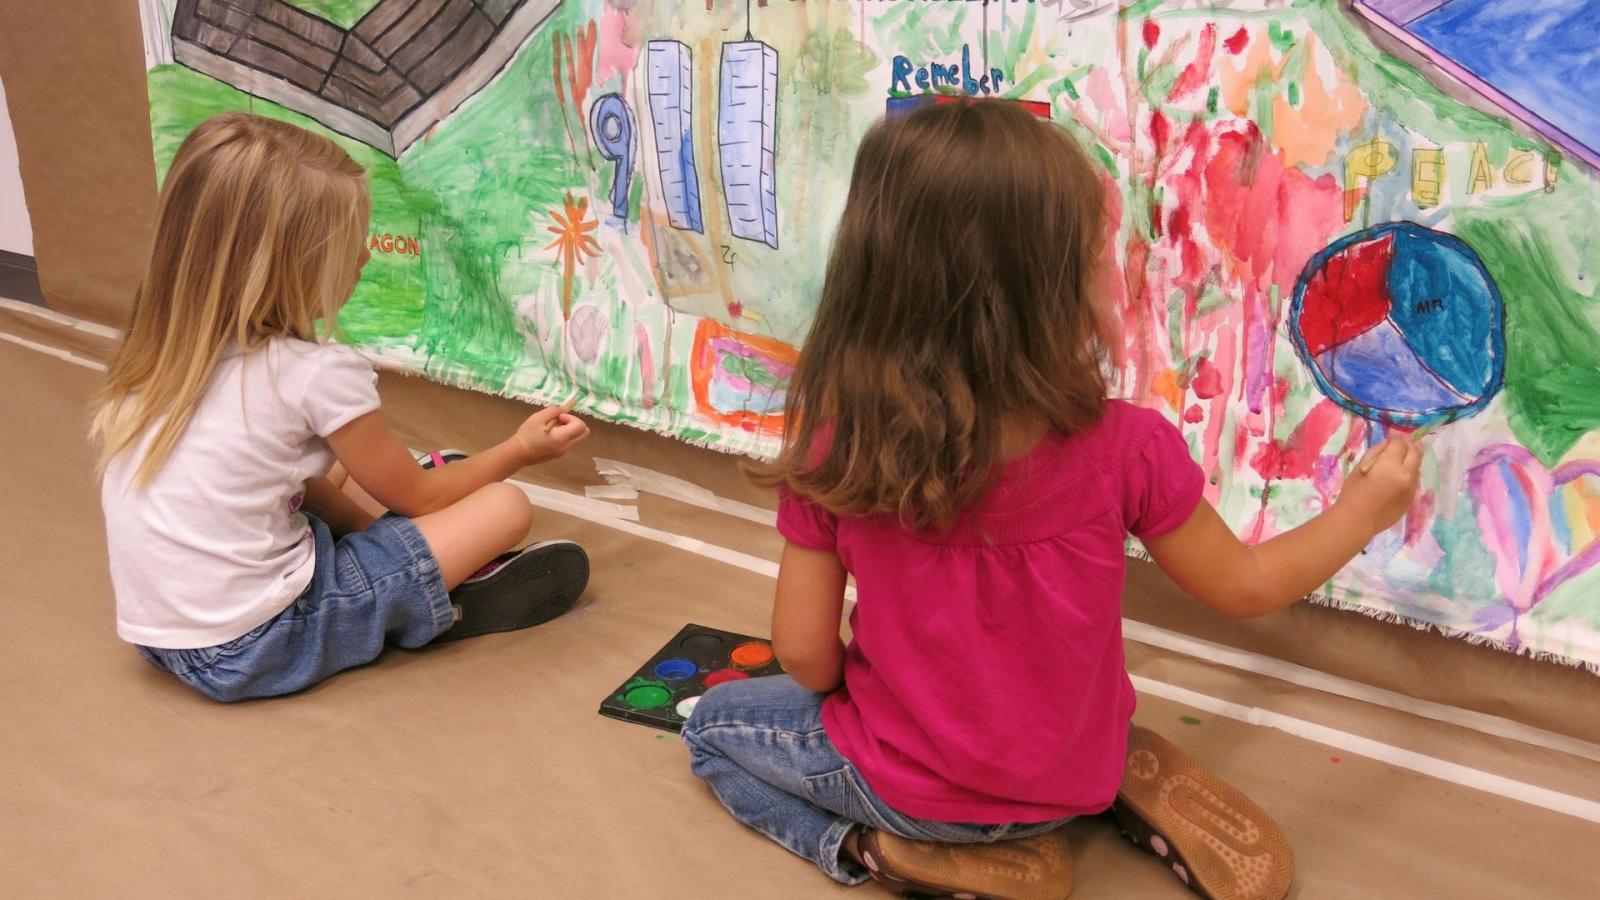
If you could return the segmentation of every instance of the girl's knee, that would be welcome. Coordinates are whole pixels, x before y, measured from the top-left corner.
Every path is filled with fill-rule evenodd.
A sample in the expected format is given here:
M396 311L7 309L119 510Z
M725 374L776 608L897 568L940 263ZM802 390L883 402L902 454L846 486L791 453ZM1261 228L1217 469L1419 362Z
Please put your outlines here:
M525 537L532 524L532 507L528 498L518 487L502 482L485 486L480 491L490 520L503 528L509 542L515 543Z

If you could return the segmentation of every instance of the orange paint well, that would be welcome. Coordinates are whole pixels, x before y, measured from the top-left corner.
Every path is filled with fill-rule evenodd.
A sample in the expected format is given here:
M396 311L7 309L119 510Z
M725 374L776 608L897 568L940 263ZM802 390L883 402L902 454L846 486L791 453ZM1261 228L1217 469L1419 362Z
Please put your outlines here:
M772 648L764 642L748 642L735 648L730 655L730 661L739 668L757 668L769 664L774 658Z

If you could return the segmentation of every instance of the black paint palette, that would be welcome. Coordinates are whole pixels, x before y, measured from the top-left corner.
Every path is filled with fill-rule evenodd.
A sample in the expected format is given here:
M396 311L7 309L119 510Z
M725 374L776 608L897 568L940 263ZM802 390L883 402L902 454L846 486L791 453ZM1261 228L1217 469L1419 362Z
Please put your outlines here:
M711 687L724 682L784 673L766 639L689 623L629 679L602 702L599 712L603 715L678 733L701 695Z

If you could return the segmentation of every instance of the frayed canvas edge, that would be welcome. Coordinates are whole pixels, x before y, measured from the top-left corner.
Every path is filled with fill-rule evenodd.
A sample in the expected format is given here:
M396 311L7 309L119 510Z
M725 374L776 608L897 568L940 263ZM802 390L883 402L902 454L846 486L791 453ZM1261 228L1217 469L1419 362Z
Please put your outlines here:
M1394 612L1341 601L1325 593L1318 592L1301 599L1316 605L1341 611L1357 613L1386 623L1403 625L1422 632L1435 633L1473 645L1492 648L1502 652L1572 668L1584 669L1591 674L1600 675L1600 661L1589 661L1527 646L1513 647L1504 642L1482 634L1422 620ZM1125 553L1128 558L1154 564L1154 560L1144 549L1132 548Z
M382 351L366 347L357 347L358 352L377 368L403 375L502 398L546 406L564 402L567 396L516 391L488 387L454 364L431 367L412 351L391 349ZM628 420L589 410L584 412L611 423L627 426L644 432L661 435L683 443L733 456L769 462L775 456L761 451L758 446L738 446L729 440L720 441L684 435L678 429L691 427L701 431L718 432L717 427L706 428L697 423L683 421L684 415L664 406L658 406L660 424ZM583 398L594 400L604 399L574 385L571 389Z

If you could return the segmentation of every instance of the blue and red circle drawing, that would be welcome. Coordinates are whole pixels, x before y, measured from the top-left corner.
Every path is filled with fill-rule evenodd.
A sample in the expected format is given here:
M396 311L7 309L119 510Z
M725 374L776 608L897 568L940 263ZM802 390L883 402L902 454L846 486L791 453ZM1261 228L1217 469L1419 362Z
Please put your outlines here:
M1298 354L1311 371L1320 390L1341 407L1373 421L1410 428L1439 424L1468 416L1484 408L1503 385L1505 366L1505 309L1498 287L1473 249L1457 237L1406 221L1378 226L1341 238L1312 257L1300 276L1289 311L1289 331Z

